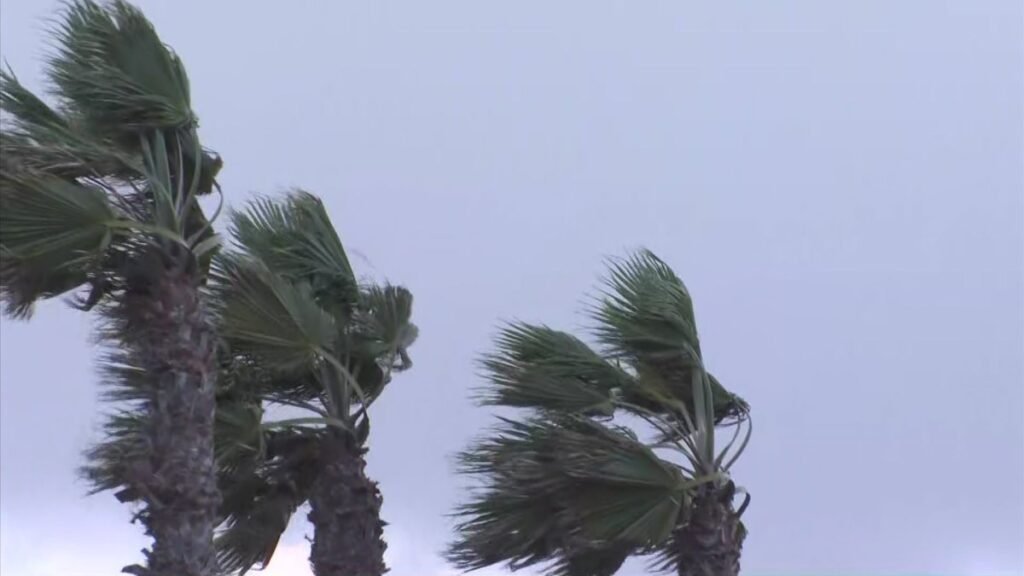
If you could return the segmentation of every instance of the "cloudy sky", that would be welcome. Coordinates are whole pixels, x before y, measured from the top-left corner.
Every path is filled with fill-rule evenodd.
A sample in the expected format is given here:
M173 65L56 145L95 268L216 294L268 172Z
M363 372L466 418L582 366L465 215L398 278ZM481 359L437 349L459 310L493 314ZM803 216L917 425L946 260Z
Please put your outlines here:
M1022 10L1020 0L861 0L850 2L535 1L217 2L153 0L142 6L188 65L204 140L226 159L222 181L230 203L299 185L322 196L362 272L406 284L414 291L422 337L414 349L415 369L396 380L375 410L369 471L383 485L392 575L453 575L437 554L451 535L447 515L460 490L450 457L491 420L466 398L477 381L473 364L500 319L524 319L572 329L605 258L645 244L671 263L692 288L709 367L751 402L757 422L754 439L734 475L752 494L745 574L1024 574L1024 260ZM3 322L0 371L0 571L6 576L108 576L137 559L145 541L110 495L88 497L73 471L99 424L89 319L53 302L27 324ZM49 0L2 0L2 56L29 86L40 87L44 21L55 7ZM308 576L305 523L296 521L267 576ZM643 574L639 563L622 574Z

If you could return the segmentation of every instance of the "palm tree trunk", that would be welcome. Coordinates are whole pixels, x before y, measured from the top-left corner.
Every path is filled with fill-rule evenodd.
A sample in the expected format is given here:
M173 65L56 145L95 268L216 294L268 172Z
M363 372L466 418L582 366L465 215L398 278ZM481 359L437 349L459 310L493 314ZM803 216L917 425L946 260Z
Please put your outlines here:
M746 532L732 504L733 488L729 487L716 488L709 485L702 488L692 502L686 522L677 527L673 537L676 555L678 559L678 576L737 576L740 571L741 551Z
M148 567L130 566L125 572L150 576L213 576L217 573L213 537L220 497L217 487L213 445L213 429L215 406L215 337L194 266L161 265L149 266L147 272L128 276L128 286L120 307L125 325L122 344L132 359L146 372L149 397L145 403L149 456L131 465L131 485L146 505L139 517L154 541L151 551L146 552Z
M311 512L307 515L315 530L310 559L316 576L380 576L386 572L383 556L387 545L383 540L383 523L380 518L381 496L376 484L365 475L364 449L356 447L348 437L331 433L321 444L320 471L310 498Z

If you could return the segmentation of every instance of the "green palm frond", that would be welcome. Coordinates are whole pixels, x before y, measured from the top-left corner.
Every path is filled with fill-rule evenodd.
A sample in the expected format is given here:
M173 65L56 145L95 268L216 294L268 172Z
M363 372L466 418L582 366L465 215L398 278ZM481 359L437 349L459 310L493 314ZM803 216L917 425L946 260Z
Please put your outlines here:
M486 355L482 362L490 386L484 389L480 399L484 404L602 414L610 415L612 409L611 396L613 390L629 385L631 376L616 366L606 361L583 342L571 335L542 326L516 323L505 326L496 339L496 352Z
M3 174L0 178L0 248L3 252L0 267L0 293L9 314L16 316L28 315L35 300L61 294L88 281L89 275L112 242L120 219L101 188L81 185L59 179L40 176Z
M564 540L562 533L552 519L556 504L543 496L530 497L520 494L511 494L494 490L472 495L469 501L460 505L456 510L456 516L465 519L458 523L456 528L461 537L447 549L446 557L457 568L468 571L474 570L497 564L507 564L513 571L549 560L558 553Z
M675 466L659 458L626 428L605 426L586 418L566 416L553 419L537 418L521 421L505 419L493 433L459 456L460 472L480 477L484 485L467 503L457 509L459 538L449 551L449 557L457 566L467 569L505 562L516 568L560 556L567 557L612 542L632 550L658 542L671 532L685 496L685 480Z
M480 485L470 492L470 499L456 508L458 539L448 548L447 557L458 568L471 570L502 563L514 570L551 559L567 546L572 527L563 524L566 501L561 493L565 485L564 477L559 474L551 427L538 420L519 421L503 418L495 429L458 456L458 472L478 478Z
M290 283L267 269L262 263L249 259L228 256L218 260L219 285L222 292L222 335L235 353L245 354L260 361L267 371L278 373L307 373L324 351L332 349L338 333L334 319L317 304L309 287Z
M266 451L253 469L222 473L220 485L223 493L222 515L223 523L215 540L221 574L244 574L255 567L262 569L270 562L280 539L297 509L308 499L316 477L319 437L317 432L291 429L280 432L267 432L265 440Z
M14 130L20 133L30 135L67 130L70 125L61 113L51 107L24 86L20 82L11 70L0 70L0 107L7 116L3 119Z
M84 132L86 126L78 119L65 117L65 113L51 107L21 84L12 72L0 70L0 107L6 115L0 129L0 170L10 173L26 172L49 174L67 179L103 177L114 177L126 180L137 178L140 172L139 161L126 151L115 148L113 144L96 135Z
M418 327L411 322L413 296L406 288L387 284L365 286L360 291L352 316L341 322L344 342L345 355L349 360L349 372L353 374L368 405L376 399L391 380L392 374L412 368L412 361L408 351L418 336ZM361 404L364 398L355 393L351 402Z
M191 108L188 78L180 60L160 39L141 11L122 0L116 0L104 6L90 0L77 0L68 6L63 19L55 28L56 50L50 61L49 75L67 106L90 125L90 130L116 140L133 142L140 131L190 129L196 122Z
M218 397L217 402L215 426L215 456L219 470L227 474L233 474L246 469L263 459L266 451L264 431L262 427L263 410L258 398L251 399L228 394Z
M655 488L666 490L678 490L684 479L676 466L659 458L651 449L640 441L632 430L624 426L609 426L584 417L560 417L552 426L561 468L568 477L584 482Z
M411 366L407 351L418 336L418 328L411 320L413 297L410 291L403 287L386 284L382 286L372 285L361 290L359 303L353 319L354 329L355 348L369 357L383 359L388 362L388 369L403 370Z
M319 302L326 307L338 307L346 313L358 298L358 286L345 250L321 201L309 193L296 191L283 201L259 199L251 203L246 211L232 213L231 232L239 248L244 252L260 260L269 269L292 281L307 283Z
M226 390L236 389L270 403L284 403L307 402L319 399L323 392L312 367L308 370L299 369L282 373L273 370L261 363L260 359L249 355L235 354L226 349L223 355L230 358L222 367L218 380L218 386Z
M605 281L607 290L603 299L592 313L597 322L596 335L614 357L637 363L647 363L660 360L682 361L689 365L700 364L700 348L691 298L684 284L666 264L649 251L643 250L627 259L612 262L609 275Z
M250 504L245 516L222 531L215 540L221 574L236 574L243 575L254 568L263 569L270 563L281 537L286 529L291 517L297 508L297 502L288 494L269 494L261 497Z
M566 477L567 489L571 495L573 512L586 536L594 540L632 543L641 546L661 541L671 532L684 498L684 478L676 466L660 458L626 427L609 427L585 418L570 418L558 422L554 438L559 466Z

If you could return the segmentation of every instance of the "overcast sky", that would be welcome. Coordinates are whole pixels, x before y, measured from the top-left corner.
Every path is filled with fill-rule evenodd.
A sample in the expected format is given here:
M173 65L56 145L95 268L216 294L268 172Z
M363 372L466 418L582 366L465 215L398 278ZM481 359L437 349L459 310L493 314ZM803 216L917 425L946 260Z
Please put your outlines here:
M450 456L492 420L466 398L478 381L473 364L500 319L523 319L576 330L584 298L602 270L602 258L645 244L669 262L692 288L709 367L753 405L756 433L734 476L751 494L744 574L1024 574L1024 116L1022 5L1019 0L689 2L577 1L207 2L143 1L144 10L187 63L204 141L225 157L222 181L229 203L298 185L322 196L361 272L405 284L414 291L421 338L412 351L416 366L393 383L375 409L369 468L384 492L393 576L449 575L438 553L451 536L448 514L459 490ZM3 322L0 370L0 571L6 576L100 576L137 560L146 541L110 494L89 497L73 472L100 423L89 320L54 302L27 324ZM40 87L49 0L2 0L2 56L29 86ZM308 576L305 517L299 516L266 576ZM643 574L639 562L621 573Z

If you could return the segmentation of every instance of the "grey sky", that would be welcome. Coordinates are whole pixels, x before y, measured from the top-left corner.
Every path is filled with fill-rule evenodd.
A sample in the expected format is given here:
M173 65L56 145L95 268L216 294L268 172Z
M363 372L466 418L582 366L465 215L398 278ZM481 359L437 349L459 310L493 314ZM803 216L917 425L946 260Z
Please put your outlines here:
M231 204L296 184L322 196L362 271L406 284L414 291L421 338L413 350L416 368L395 381L375 411L370 470L383 486L394 576L446 575L437 553L450 535L447 513L459 490L449 456L491 421L466 398L476 380L473 363L499 319L519 318L575 329L583 298L602 269L602 257L646 244L674 266L694 293L705 350L714 373L749 400L755 410L755 438L734 474L752 492L745 574L1024 574L1024 82L1024 11L1019 0L690 2L478 1L238 3L176 0L141 4L188 66L205 143L224 155L223 183ZM30 324L3 323L0 394L0 571L6 576L91 576L117 573L146 543L110 494L87 498L73 471L99 423L88 319L55 303L42 308ZM2 0L2 55L29 86L40 86L44 20L55 4L36 0ZM299 518L270 576L305 576L304 523Z

